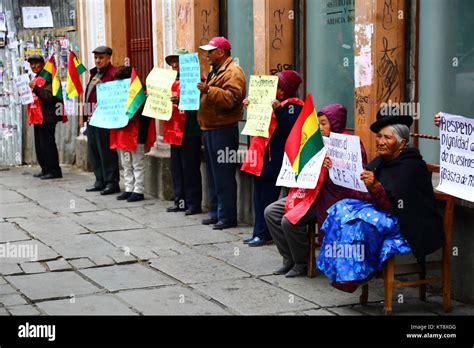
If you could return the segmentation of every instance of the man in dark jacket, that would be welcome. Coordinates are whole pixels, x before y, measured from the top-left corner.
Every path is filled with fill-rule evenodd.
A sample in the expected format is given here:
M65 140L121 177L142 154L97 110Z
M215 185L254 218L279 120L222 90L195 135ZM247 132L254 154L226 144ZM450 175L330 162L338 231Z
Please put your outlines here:
M52 93L52 83L37 75L44 69L45 63L44 58L39 55L33 55L28 60L32 70L37 76L29 83L33 93L34 102L28 106L28 114L29 124L34 124L34 136L37 161L41 168L40 172L33 175L44 180L51 179L62 178L62 172L59 163L59 159L57 147L55 140L55 130L56 124L61 118L56 115L56 107L59 101Z
M89 159L93 167L96 180L93 186L85 190L88 192L100 191L102 195L106 195L120 192L119 181L120 180L119 171L118 156L116 150L110 149L110 130L102 128L95 127L88 124L86 132L88 140L88 151ZM111 63L112 48L104 46L99 46L93 52L96 67L90 71L91 77L86 89L86 93L85 100L87 104L84 115L90 119L97 103L96 85L100 83L112 81L116 69Z

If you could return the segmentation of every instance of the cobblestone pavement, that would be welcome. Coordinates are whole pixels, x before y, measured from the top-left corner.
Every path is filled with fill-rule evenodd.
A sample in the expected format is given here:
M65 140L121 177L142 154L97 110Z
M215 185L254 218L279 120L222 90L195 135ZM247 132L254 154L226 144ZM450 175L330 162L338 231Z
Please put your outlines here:
M205 214L187 217L182 213L165 213L169 203L147 197L145 201L134 203L117 201L114 196L102 196L98 193L86 193L84 189L93 183L93 175L65 167L63 180L43 181L32 176L39 169L25 166L0 170L0 315L305 315L331 316L338 315L381 315L383 310L383 288L381 279L372 281L370 287L369 305L363 307L358 303L360 291L348 294L333 289L326 277L287 279L283 276L272 276L272 270L280 266L281 259L274 245L257 248L247 247L240 241L252 231L249 225L222 231L215 231L200 223ZM394 315L443 315L442 298L437 294L431 293L427 302L418 301L416 289L405 289L394 294ZM454 301L452 315L474 314L474 306Z

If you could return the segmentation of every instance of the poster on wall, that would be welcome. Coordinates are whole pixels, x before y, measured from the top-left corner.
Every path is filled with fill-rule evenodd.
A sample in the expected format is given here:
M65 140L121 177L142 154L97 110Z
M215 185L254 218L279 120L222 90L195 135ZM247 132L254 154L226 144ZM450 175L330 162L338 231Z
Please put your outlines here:
M23 28L48 28L53 27L53 20L52 16L51 7L47 6L42 7L22 7L23 23Z
M20 99L22 105L25 105L30 104L34 102L33 94L31 89L29 86L30 80L28 74L19 75L15 82L18 90L18 92Z

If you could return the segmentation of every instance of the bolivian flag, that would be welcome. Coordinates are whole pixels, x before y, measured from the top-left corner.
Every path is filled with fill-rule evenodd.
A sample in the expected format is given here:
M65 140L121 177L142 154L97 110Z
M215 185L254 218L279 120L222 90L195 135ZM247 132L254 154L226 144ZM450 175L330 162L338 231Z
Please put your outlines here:
M66 86L66 93L68 98L71 99L83 94L83 89L82 84L80 80L80 75L86 71L86 69L82 63L78 59L74 52L71 49L70 52L68 62L68 70Z
M142 84L134 68L132 68L132 73L130 83L130 87L128 93L128 98L126 106L126 114L131 120L135 114L145 101L146 97L144 89Z
M61 83L55 62L54 55L52 55L46 64L43 69L39 74L39 76L43 77L47 82L52 83L52 94L60 100L63 100L62 89Z
M286 142L283 163L277 182L277 186L295 187L302 188L315 188L318 182L323 162L326 155L326 150L313 101L311 93L309 94L305 102L305 104Z

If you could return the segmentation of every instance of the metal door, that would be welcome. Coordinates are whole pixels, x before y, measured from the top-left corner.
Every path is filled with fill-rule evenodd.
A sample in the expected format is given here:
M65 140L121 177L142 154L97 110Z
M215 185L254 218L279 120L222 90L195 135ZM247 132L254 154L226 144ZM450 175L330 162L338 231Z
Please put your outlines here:
M132 66L136 69L141 81L144 83L148 74L153 69L153 45L152 22L152 0L126 0L127 18L127 52Z

